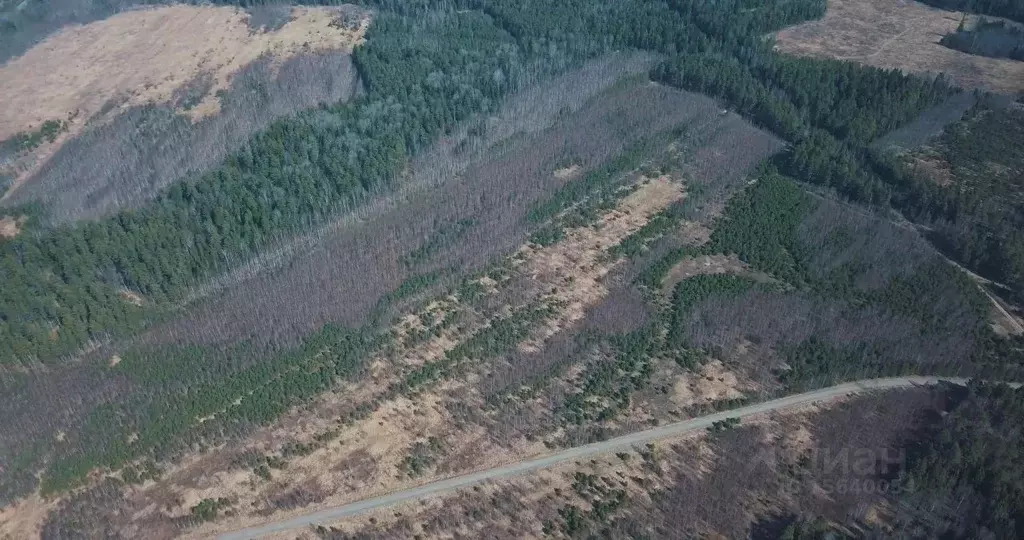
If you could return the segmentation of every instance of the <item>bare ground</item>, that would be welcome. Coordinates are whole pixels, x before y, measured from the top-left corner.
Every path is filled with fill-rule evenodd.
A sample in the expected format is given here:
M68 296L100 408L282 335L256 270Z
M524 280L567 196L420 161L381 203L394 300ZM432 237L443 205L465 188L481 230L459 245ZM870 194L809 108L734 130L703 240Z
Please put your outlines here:
M37 494L33 495L14 504L0 509L0 538L14 540L22 538L38 537L42 524L53 509L57 506L56 501L47 501Z
M601 263L606 249L617 244L644 225L653 214L683 197L682 187L666 176L654 179L645 179L642 187L624 199L615 210L605 215L595 227L577 229L568 234L566 239L552 246L536 249L528 246L519 251L521 257L526 261L521 268L532 280L551 285L556 292L550 296L551 300L566 306L560 315L549 319L539 343L526 343L524 351L538 350L548 338L583 319L588 309L609 293L602 280L611 269L610 265Z
M736 399L744 396L743 390L748 390L749 383L743 385L738 376L724 366L720 360L715 360L704 365L699 373L678 377L673 385L673 392L670 399L675 403L683 407L710 402Z
M961 20L963 13L940 10L912 0L829 0L825 18L785 29L775 36L778 50L795 55L849 60L887 69L894 68L909 72L933 74L943 73L956 84L968 89L979 88L1005 94L1013 94L1024 90L1024 63L1009 59L999 59L967 54L942 46L937 42L945 35L955 31Z

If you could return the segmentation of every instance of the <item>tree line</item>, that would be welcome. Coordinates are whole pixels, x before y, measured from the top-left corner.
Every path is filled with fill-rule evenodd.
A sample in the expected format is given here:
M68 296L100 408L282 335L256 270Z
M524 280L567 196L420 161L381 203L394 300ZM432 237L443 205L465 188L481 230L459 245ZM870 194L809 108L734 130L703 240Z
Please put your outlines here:
M970 30L963 28L963 22L957 31L946 35L941 38L939 43L952 49L972 54L996 58L1008 58L1019 61L1024 61L1024 31L1001 20L988 20L982 19Z
M964 11L964 12L1003 17L1024 23L1024 3L1020 0L921 0L923 3L946 10Z

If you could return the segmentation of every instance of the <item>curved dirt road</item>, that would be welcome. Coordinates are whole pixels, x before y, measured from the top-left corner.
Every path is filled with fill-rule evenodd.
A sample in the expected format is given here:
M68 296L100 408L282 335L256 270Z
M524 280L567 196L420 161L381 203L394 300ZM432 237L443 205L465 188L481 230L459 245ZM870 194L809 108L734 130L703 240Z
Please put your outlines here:
M444 494L479 483L527 473L563 462L626 449L660 439L679 435L690 431L704 429L721 420L732 417L740 418L794 406L823 401L857 392L928 385L942 381L964 385L967 380L962 378L930 377L919 376L857 381L724 411L607 440L561 451L557 453L499 467L433 482L409 489L351 503L293 518L264 524L225 534L219 537L223 540L251 539L318 524L328 523L376 509L433 495Z

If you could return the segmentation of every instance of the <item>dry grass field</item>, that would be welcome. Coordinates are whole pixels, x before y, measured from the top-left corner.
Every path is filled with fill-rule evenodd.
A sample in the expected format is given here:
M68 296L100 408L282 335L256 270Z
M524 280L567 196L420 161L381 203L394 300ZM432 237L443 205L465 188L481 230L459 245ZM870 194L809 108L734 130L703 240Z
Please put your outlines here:
M185 112L195 120L219 111L217 92L228 88L235 73L268 54L277 63L299 54L339 50L346 51L362 41L369 20L363 13L346 8L292 8L291 20L276 30L252 30L245 11L231 7L171 5L152 9L131 10L87 25L72 25L52 35L22 55L0 66L0 140L37 129L46 121L70 119L67 131L52 143L44 143L14 165L16 176L7 197L65 142L79 133L89 121L100 116L108 118L137 105L169 103L187 86L204 77L205 95L192 97Z
M795 55L856 61L881 68L896 68L908 72L936 74L943 73L956 84L966 88L979 88L1000 93L1013 94L1024 90L1024 63L1009 59L1000 59L971 55L942 46L938 42L943 36L956 30L964 14L936 9L911 0L829 0L827 13L823 19L802 24L781 31L775 37L778 50Z

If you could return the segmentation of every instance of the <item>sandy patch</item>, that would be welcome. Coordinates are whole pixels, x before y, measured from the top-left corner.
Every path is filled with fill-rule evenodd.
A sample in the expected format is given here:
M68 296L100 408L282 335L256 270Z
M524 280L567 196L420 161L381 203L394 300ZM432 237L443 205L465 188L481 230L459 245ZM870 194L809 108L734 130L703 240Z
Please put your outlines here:
M956 30L964 14L941 10L910 0L828 0L827 12L823 19L802 24L783 30L776 35L777 50L796 55L850 60L886 69L895 68L914 73L946 74L949 79L964 88L979 88L1009 94L1024 90L1024 62L971 55L942 46L938 42L943 36Z
M747 266L734 255L717 255L708 255L685 259L676 264L668 273L664 279L662 288L663 292L670 294L676 285L681 281L697 275L715 275L722 274L745 275L749 273Z
M740 398L744 396L747 384L740 381L736 374L726 369L720 360L715 360L702 366L700 373L684 375L678 378L674 385L671 400L678 405L684 407Z
M1014 308L1007 304L991 293L988 290L984 284L979 283L978 286L990 301L992 306L990 317L990 323L994 331L1001 335L1011 335L1016 336L1024 334L1024 325L1019 318L1009 311Z
M0 509L0 539L19 539L39 537L42 526L48 515L56 506L56 501L45 501L37 493L14 504Z
M494 293L497 289L498 282L488 276L483 276L475 281L482 286L488 294Z
M947 186L952 185L954 178L951 166L943 159L925 150L923 151L910 154L905 158L908 166L916 172L922 174L936 183L941 186Z
M578 164L574 164L567 167L560 168L554 171L553 176L558 179L565 180L573 177L577 175L581 169L581 168Z
M550 246L539 247L523 246L518 255L525 261L519 268L535 281L544 283L552 291L545 298L559 307L558 313L546 322L544 329L536 339L523 345L523 352L537 351L548 338L585 317L586 310L595 305L609 293L602 280L616 265L605 257L607 247L616 245L641 228L656 214L684 196L682 184L664 176L643 183L608 213L593 227L583 227L567 231L564 239Z
M810 450L814 447L814 441L812 433L804 425L800 425L798 428L785 434L783 440L784 447L790 452L793 457L801 455Z
M13 238L20 234L22 225L27 221L27 216L22 216L15 218L12 216L2 216L0 219L0 238Z
M292 20L275 31L255 32L248 27L248 13L234 7L172 5L157 8L132 10L86 25L72 25L51 36L22 55L0 67L0 140L38 128L44 121L72 118L67 131L52 144L44 144L15 180L9 193L65 141L79 132L88 121L100 114L111 115L131 106L172 101L177 90L196 80L202 74L210 79L205 93L193 97L187 113L195 119L220 111L216 91L228 88L234 73L266 54L280 61L299 53L349 49L362 42L369 20L367 16L350 8L292 8ZM343 13L360 13L350 24L337 24Z
M689 245L702 245L710 240L712 230L709 226L705 224L721 213L721 211L716 209L708 212L708 217L703 222L691 221L685 221L681 223L677 230L677 234L682 241ZM725 205L720 205L723 210Z
M137 293L126 289L122 289L119 293L120 296L124 301L136 306L142 306L144 302L143 297Z

